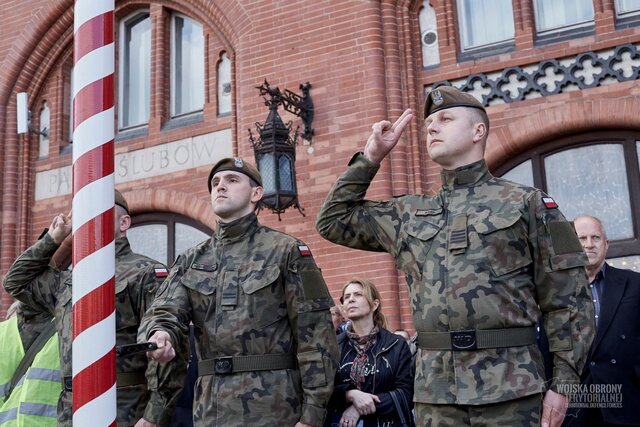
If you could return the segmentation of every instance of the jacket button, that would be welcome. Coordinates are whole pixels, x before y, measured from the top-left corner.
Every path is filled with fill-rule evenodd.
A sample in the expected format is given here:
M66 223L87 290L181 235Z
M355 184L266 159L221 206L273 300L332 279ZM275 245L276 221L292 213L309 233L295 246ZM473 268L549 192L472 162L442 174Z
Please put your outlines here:
M619 336L621 337L620 338L623 340L627 339L625 338L627 337L623 334Z
M610 363L611 361L611 364L616 364L616 359L611 359Z
M590 364L590 366L594 366L597 364L593 361L591 361Z

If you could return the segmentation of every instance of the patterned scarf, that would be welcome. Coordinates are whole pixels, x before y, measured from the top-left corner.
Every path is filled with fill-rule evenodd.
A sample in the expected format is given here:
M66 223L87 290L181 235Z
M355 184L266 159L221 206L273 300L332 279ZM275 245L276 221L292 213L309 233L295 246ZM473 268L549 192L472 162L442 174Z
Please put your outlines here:
M359 336L349 329L346 332L348 338L350 343L357 353L352 365L350 373L350 379L357 389L360 390L365 380L365 376L366 364L368 360L367 352L376 344L379 330L378 326L375 326L368 335L363 336Z

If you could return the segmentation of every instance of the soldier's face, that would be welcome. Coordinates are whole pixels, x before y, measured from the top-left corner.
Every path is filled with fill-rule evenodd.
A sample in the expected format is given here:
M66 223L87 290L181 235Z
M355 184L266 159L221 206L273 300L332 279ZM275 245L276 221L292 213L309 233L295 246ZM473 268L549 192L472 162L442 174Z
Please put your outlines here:
M453 107L438 111L428 116L424 122L427 134L427 148L430 158L445 169L454 169L477 161L478 152L482 157L482 151L478 151L479 147L475 145L476 141L476 126L473 121L473 117L468 108L460 107Z
M344 290L342 299L343 301L343 310L345 314L345 317L351 320L356 320L368 317L373 318L373 314L378 305L374 300L374 304L373 308L364 294L362 285L358 283L350 283Z
M222 171L217 173L212 178L212 182L211 201L214 212L222 222L229 222L242 217L254 211L256 203L259 201L262 194L262 187L252 187L250 178L244 174L234 171Z
M589 260L588 266L592 268L600 268L604 263L606 257L606 253L608 249L608 241L600 223L589 217L578 217L574 222L575 229L580 242Z

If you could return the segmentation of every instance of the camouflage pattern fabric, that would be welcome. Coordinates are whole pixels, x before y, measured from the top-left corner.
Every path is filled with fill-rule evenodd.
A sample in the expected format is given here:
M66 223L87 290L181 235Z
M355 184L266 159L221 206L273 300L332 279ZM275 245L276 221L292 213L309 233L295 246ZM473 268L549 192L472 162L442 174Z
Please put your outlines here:
M442 172L442 188L435 197L418 195L397 197L387 201L365 201L364 196L378 168L361 155L357 154L329 194L318 216L317 229L322 236L335 243L358 249L387 252L395 258L397 267L404 272L409 287L414 325L417 331L435 332L532 327L543 318L555 364L552 389L561 383L578 383L594 333L593 307L583 266L587 261L573 229L550 199L538 190L493 177L482 160L456 170ZM480 405L510 400L541 393L545 389L543 362L537 344L524 346L496 348L473 351L442 351L418 349L414 401L418 403Z
M33 309L49 313L55 317L59 339L62 377L72 376L72 282L71 271L60 271L48 264L58 246L48 234L18 257L7 273L4 285L7 292ZM165 268L161 264L149 258L133 253L126 238L116 239L115 247L116 257L115 285L116 295L116 345L135 343L141 318L152 300L163 278L156 275L155 268ZM148 391L146 384L137 384L117 388L117 422L119 426L132 426L142 417L150 421L167 425L171 417L174 402L182 386L182 381L170 388L166 380L161 383L165 389ZM146 369L156 375L156 368L147 362L145 353L116 359L116 373L136 372L144 375ZM72 426L72 393L63 389L58 405L58 422L60 426ZM172 364L160 372L169 377ZM155 385L160 381L153 377Z
M194 424L198 426L292 426L299 421L315 426L322 426L331 393L339 354L330 314L333 302L322 276L306 246L292 236L261 226L258 222L254 213L229 223L219 223L212 238L189 250L176 261L155 302L143 320L147 335L139 338L146 339L157 330L168 331L174 346L183 347L189 330L189 322L193 322L197 354L200 361L226 356L293 353L297 358L297 369L270 370L201 376L196 383L194 403Z
M428 420L423 425L427 427L515 427L539 427L542 407L542 397L539 393L519 399L486 405L443 405L417 404L414 409L417 419Z

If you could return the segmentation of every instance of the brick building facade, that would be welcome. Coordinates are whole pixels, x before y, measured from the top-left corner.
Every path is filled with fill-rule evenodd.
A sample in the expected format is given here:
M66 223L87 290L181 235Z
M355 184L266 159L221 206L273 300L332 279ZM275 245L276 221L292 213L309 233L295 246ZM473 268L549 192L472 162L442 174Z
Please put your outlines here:
M302 82L310 82L315 111L312 151L306 142L298 146L296 167L300 202L306 217L291 208L281 218L263 210L261 222L300 237L310 246L335 297L344 282L355 275L372 279L382 289L384 309L393 327L412 329L404 280L389 255L350 250L325 242L314 230L315 217L325 195L353 153L363 147L373 122L398 116L406 107L421 112L425 92L437 84L451 84L473 93L487 105L491 123L487 159L492 171L542 187L557 199L569 218L593 207L593 212L617 225L610 250L623 264L636 262L638 256L640 117L640 31L638 0L573 0L561 3L538 0L217 0L117 1L116 6L116 183L128 199L135 223L152 225L135 239L152 240L169 230L167 261L179 251L181 223L206 233L215 226L205 181L211 165L218 158L236 154L254 161L247 129L266 119L267 111L256 89L266 78L271 85L296 91ZM0 268L3 275L17 255L34 241L56 212L68 212L71 200L71 71L73 63L73 0L3 0L0 27L0 104L2 220L0 239ZM402 141L385 162L367 196L374 199L415 192L435 193L439 185L439 169L427 156L421 120L414 120ZM16 93L27 91L35 129L47 128L47 136L16 133ZM12 300L1 291L1 315ZM299 118L281 111L284 120L299 124ZM564 3L577 10L548 10ZM584 174L595 179L585 185Z

